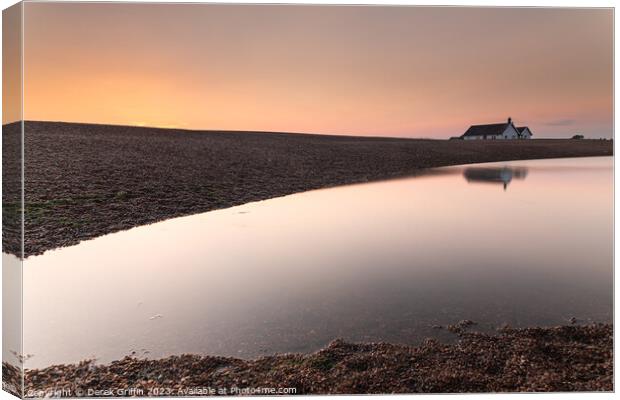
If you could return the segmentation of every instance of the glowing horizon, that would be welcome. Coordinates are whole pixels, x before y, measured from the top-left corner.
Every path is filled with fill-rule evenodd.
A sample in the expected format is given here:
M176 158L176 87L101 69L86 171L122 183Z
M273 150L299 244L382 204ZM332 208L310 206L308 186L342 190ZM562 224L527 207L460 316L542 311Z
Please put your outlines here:
M383 136L444 138L462 134L470 125L505 121L510 115L518 126L528 125L537 137L565 137L579 132L589 137L612 137L613 65L612 50L613 14L612 9L491 8L378 6L321 6L89 3L24 3L24 119L179 128L184 129L272 131Z

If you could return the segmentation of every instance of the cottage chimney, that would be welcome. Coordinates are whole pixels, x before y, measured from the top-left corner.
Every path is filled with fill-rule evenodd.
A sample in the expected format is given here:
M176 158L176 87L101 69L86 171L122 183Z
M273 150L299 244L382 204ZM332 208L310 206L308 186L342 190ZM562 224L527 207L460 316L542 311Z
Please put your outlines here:
M512 121L511 117L510 118L509 116L507 121L509 125Z

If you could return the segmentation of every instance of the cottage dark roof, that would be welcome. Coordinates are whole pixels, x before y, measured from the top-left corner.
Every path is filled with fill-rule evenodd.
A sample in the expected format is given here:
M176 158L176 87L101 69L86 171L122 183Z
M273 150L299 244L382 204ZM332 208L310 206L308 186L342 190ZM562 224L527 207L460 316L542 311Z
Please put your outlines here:
M468 130L463 134L463 137L468 136L498 135L502 135L510 123L506 122L504 123L491 124L481 125L474 125L470 126Z
M529 128L530 127L525 126L523 127L516 127L516 129L517 129L519 133L523 133L525 129L528 129L530 131L530 135L533 136L533 134Z

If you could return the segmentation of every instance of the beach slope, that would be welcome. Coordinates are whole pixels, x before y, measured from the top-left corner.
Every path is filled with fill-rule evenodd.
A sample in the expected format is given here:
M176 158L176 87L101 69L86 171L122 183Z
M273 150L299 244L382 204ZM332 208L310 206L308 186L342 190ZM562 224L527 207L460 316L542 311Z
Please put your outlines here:
M204 212L314 189L412 175L425 168L462 164L512 160L613 155L613 142L605 140L460 141L358 137L280 133L195 131L70 123L26 121L25 126L25 256L40 254L49 249L71 245L102 235L175 217ZM16 179L15 159L8 157L3 161L3 220L5 232L18 232L20 222L19 183ZM18 145L20 140L19 123L3 126L3 143ZM17 255L20 251L19 234L3 235L3 251Z

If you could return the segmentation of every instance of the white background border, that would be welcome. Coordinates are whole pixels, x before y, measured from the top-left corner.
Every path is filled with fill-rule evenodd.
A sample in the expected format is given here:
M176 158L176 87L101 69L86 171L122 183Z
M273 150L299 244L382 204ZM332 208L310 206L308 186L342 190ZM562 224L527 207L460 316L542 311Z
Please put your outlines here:
M308 4L361 4L384 5L418 5L441 6L474 6L497 7L546 7L550 6L561 7L615 7L615 3L611 1L590 0L586 1L564 0L519 1L507 0L500 1L496 0L476 0L472 1L458 0L451 0L443 2L418 0L410 1L388 1L384 0L364 1L360 0L356 1L346 0L335 1L325 0L304 1L294 0L285 1L231 0L227 1L209 1L209 3L235 3ZM562 393L560 394L474 394L452 395L405 395L373 396L373 398L386 397L393 399L435 399L439 396L450 396L450 398L465 398L474 400L481 399L530 399L536 397L553 400L558 399L602 399L616 397L612 393ZM614 28L614 78L618 73L617 53L618 33ZM618 176L618 166L614 162L614 209L618 206L618 200L615 193ZM4 9L16 3L14 0L0 0L1 9ZM617 105L614 100L614 139L618 126L618 121L615 117L617 113ZM614 235L614 272L617 266L615 251L618 247L618 237ZM152 0L148 1L135 0L135 2L146 2L183 3L188 1L177 1L173 0L163 1ZM616 367L614 367L614 387L618 388L619 381ZM0 395L0 400L16 398L3 391ZM618 308L616 306L614 294L614 323L617 319ZM353 399L359 396L342 395L337 398L344 399ZM321 398L325 396L296 396L296 398ZM618 274L614 274L614 288L618 286ZM614 343L618 343L618 330L614 330ZM614 98L618 88L616 80L614 79ZM618 221L614 212L614 233ZM614 154L617 152L617 142L614 140ZM616 351L614 351L614 366L616 365Z

